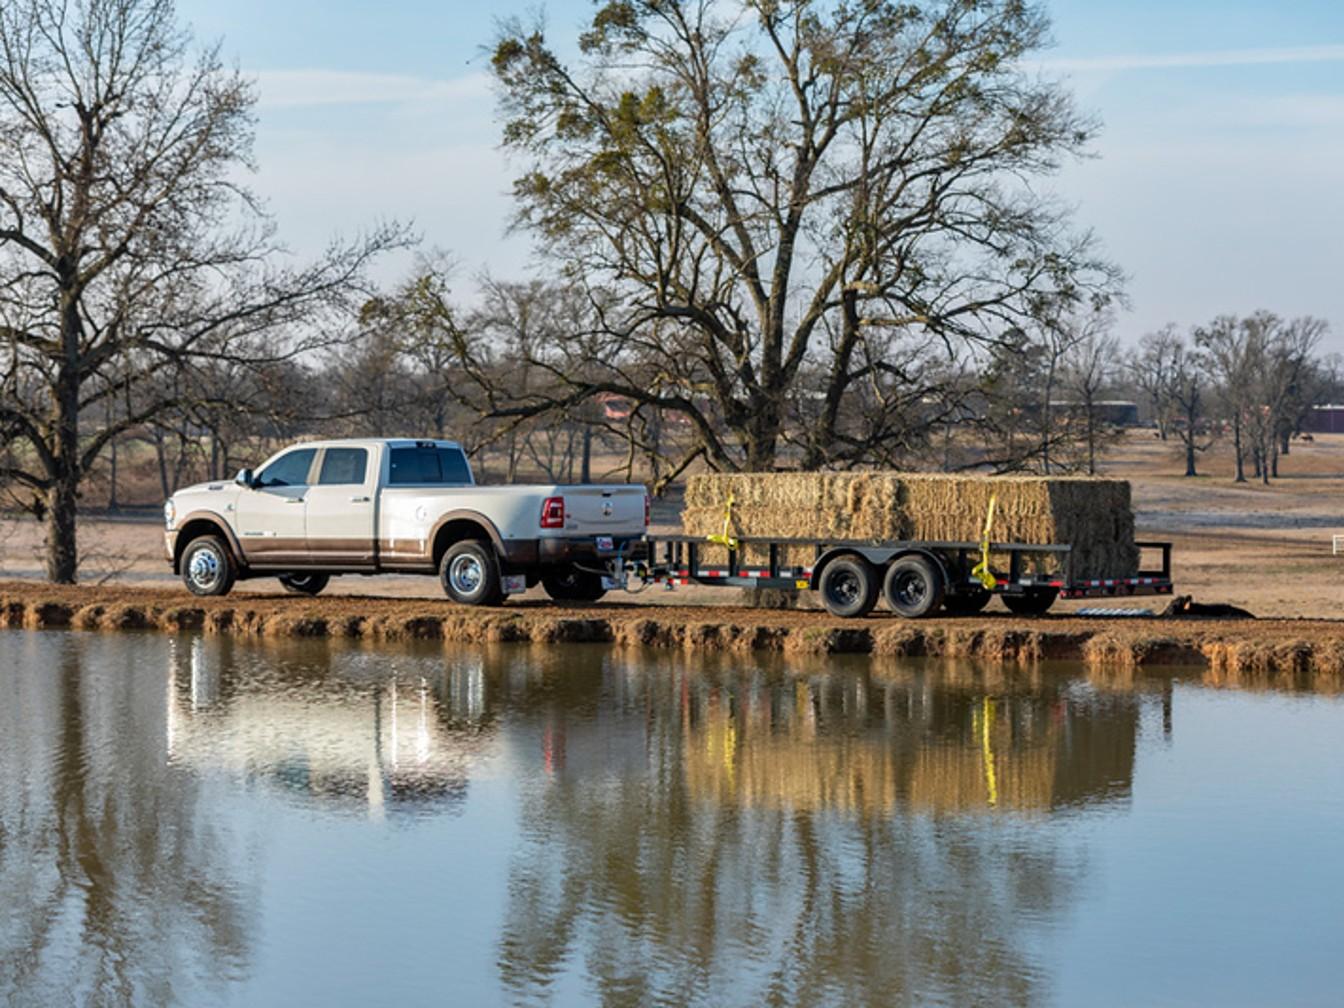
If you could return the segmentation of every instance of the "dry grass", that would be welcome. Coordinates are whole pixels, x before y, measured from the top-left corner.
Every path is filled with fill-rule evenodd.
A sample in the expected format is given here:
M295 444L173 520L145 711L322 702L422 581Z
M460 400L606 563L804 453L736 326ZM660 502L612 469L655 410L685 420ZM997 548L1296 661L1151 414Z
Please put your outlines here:
M1129 486L1125 481L1087 478L1001 477L876 472L860 473L713 474L690 477L681 522L687 534L706 535L722 532L728 496L733 498L732 534L739 536L887 541L974 541L980 538L992 496L997 502L991 536L995 541L1072 545L1074 577L1115 577L1132 575L1138 564ZM785 562L807 564L812 553L802 548L792 551ZM747 562L764 562L764 552L747 550ZM705 559L720 562L713 552Z

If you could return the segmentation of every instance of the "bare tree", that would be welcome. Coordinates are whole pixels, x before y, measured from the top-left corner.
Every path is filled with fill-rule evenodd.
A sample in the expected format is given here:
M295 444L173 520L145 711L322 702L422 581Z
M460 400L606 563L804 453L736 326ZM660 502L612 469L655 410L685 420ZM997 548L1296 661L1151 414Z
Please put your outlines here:
M1162 441L1168 440L1173 412L1173 404L1171 396L1174 362L1180 351L1181 339L1174 325L1168 325L1160 330L1142 336L1137 349L1126 360L1127 371L1149 406Z
M1067 214L1028 183L1084 149L1095 130L1060 87L1022 70L1022 59L1048 41L1048 21L1038 7L1019 0L739 4L721 0L621 0L599 7L573 67L562 64L539 30L511 24L495 49L493 66L501 86L505 146L527 164L515 186L520 224L536 230L546 251L617 298L581 338L595 350L574 370L579 354L539 347L533 362L553 374L555 390L494 406L500 416L537 416L605 393L685 418L693 435L673 471L702 455L716 468L770 469L789 439L789 402L803 374L822 375L814 433L803 449L808 464L877 452L890 438L887 422L877 422L857 447L851 417L835 406L860 387L871 390L887 416L909 396L908 374L867 335L876 327L898 335L906 347L937 347L948 360L966 346L992 344L1005 329L1053 307L1115 292L1120 275L1095 254L1089 236L1071 233Z
M1257 370L1263 363L1262 329L1251 320L1244 320L1231 316L1219 316L1206 326L1195 329L1195 341L1204 353L1209 364L1211 378L1217 394L1221 414L1231 426L1234 452L1234 482L1245 482L1246 431L1256 405Z
M1113 381L1115 371L1121 358L1118 341L1110 332L1114 319L1108 314L1096 314L1085 320L1080 327L1080 339L1071 345L1064 358L1062 386L1074 400L1073 404L1082 422L1081 440L1085 453L1087 474L1097 473L1097 457L1113 427L1101 419L1099 400Z
M46 573L53 581L72 582L77 571L76 516L80 481L112 440L182 402L174 395L135 395L130 392L163 367L188 367L198 361L231 360L261 365L311 349L329 339L336 316L347 311L369 258L404 238L399 228L387 227L354 244L334 246L314 264L298 268L282 265L270 223L238 178L250 165L255 95L250 83L224 67L217 46L194 52L192 40L176 23L171 0L11 0L0 9L0 433L23 442L23 454L0 475L42 499L47 521ZM137 405L90 435L81 423L111 396Z

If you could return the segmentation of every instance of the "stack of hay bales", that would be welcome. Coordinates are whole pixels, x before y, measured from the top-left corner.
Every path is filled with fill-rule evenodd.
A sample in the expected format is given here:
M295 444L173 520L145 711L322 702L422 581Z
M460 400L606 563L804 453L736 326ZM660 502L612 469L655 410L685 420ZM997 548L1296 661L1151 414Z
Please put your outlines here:
M700 474L689 478L681 521L686 534L701 536L721 534L729 495L733 497L731 532L734 536L874 541L979 541L991 496L998 500L990 538L997 542L1073 545L1072 573L1075 578L1134 576L1138 563L1128 482L1086 477L1037 477L859 472L851 473ZM808 547L791 547L781 562L810 566L814 551ZM707 547L701 552L706 563L723 563L727 552L720 547ZM767 562L763 547L743 550L743 562L757 564ZM1054 560L1042 555L1029 569L1054 571Z

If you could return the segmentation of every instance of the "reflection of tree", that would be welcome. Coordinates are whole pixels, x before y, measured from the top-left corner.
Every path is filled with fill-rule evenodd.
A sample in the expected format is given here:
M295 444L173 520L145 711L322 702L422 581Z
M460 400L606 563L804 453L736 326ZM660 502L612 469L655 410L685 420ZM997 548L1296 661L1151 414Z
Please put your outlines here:
M167 643L136 638L111 644L106 638L32 635L23 646L28 650L0 678L6 697L0 755L0 883L6 906L0 933L0 1002L7 1004L97 1003L162 1004L236 976L247 965L250 895L236 837L221 817L205 815L199 781L163 761L164 701L161 678L135 674L146 653Z
M1043 831L1020 829L1017 815L1106 800L1129 790L1137 726L1136 703L1077 692L1062 681L994 695L939 684L933 677L888 682L861 675L788 679L753 673L699 676L675 667L645 675L641 768L615 776L571 758L524 801L523 847L515 860L500 957L501 978L517 997L544 1000L555 978L579 964L605 1004L683 1003L748 1004L1032 1003L1043 997L1041 972L1032 963L1031 930L1064 912L1082 867L1077 853ZM570 753L585 747L593 719L572 717L562 726ZM601 690L611 694L624 675L614 664L603 671Z

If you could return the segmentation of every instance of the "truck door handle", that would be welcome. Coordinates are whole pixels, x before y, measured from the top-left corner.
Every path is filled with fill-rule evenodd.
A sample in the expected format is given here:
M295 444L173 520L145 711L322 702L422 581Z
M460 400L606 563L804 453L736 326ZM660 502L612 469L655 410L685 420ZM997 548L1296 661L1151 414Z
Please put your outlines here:
M300 497L301 498L286 498L286 503L293 504L300 504L304 502L304 498Z
M367 496L353 496L350 498L350 502L355 503L366 503L371 499Z

